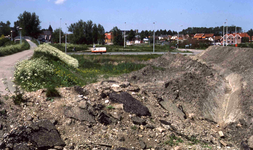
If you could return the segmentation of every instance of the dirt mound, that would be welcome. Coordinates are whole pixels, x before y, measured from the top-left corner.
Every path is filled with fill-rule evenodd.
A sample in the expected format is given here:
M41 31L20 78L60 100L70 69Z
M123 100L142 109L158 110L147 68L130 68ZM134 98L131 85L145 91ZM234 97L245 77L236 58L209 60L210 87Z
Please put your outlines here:
M152 149L201 149L210 148L217 149L230 147L237 149L240 147L252 148L250 142L253 142L250 138L252 135L253 120L252 83L253 79L251 75L253 72L251 68L252 63L253 50L228 47L209 47L207 51L196 57L187 57L180 55L172 55L168 53L156 59L145 62L147 66L138 71L115 78L81 87L63 88L58 89L60 97L47 98L45 90L41 90L25 94L26 102L17 107L11 100L5 101L4 97L0 97L1 101L0 118L0 147L4 148L8 147L4 135L10 135L11 131L19 131L18 125L29 127L45 119L53 123L62 140L62 146L54 145L48 145L56 149ZM24 146L28 140L24 141L20 140L13 144ZM67 145L64 148L63 142Z
M203 62L210 65L215 69L228 81L228 85L230 86L230 90L227 97L225 111L224 121L227 123L233 122L235 123L230 124L227 129L232 135L234 140L236 140L238 144L242 142L242 140L248 139L252 135L253 123L253 103L252 99L253 95L253 77L252 75L253 71L252 67L253 63L253 48L243 48L225 47L213 46L199 56L197 57ZM238 129L238 125L240 126Z

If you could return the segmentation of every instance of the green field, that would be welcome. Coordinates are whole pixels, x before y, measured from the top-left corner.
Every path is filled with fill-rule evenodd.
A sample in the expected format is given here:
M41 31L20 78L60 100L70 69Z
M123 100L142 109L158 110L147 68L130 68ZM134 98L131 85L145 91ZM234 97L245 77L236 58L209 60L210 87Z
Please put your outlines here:
M124 49L124 46L114 45L96 45L96 47L106 47L108 53L109 52L153 52L153 45L151 44L139 44L141 45L136 45L126 46ZM67 44L67 52L73 52L74 47L75 47L75 51L88 52L89 52L89 49L93 47L93 45L77 44ZM181 52L174 49L172 49L170 45L162 45L156 44L155 47L155 51L158 52L169 52L167 51L174 52ZM53 46L64 52L65 52L65 44L63 43L61 44L50 44Z
M69 56L57 49L53 47L48 44L43 44L36 48L33 56L30 60L26 60L18 64L16 68L15 75L15 82L22 87L25 91L34 91L42 88L46 88L67 87L76 85L83 86L87 84L97 82L98 79L111 77L141 69L146 66L138 62L145 61L159 57L161 55L149 55L127 56L122 55L118 56L100 55L85 56L75 55Z

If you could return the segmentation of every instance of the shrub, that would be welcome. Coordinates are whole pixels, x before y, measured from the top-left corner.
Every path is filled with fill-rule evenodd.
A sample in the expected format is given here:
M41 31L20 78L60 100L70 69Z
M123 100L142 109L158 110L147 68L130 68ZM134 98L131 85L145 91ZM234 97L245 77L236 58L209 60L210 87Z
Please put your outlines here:
M4 46L5 44L6 43L10 41L8 38L0 38L0 46Z
M25 50L29 49L30 47L29 43L27 41L23 40L23 42L20 46L20 44L5 46L6 47L0 47L0 56L3 56L12 54Z
M42 45L41 45L35 49L34 54L35 57L44 56L51 58L58 59L75 68L78 68L78 61L74 58L62 52L56 48L52 46L51 46L48 44L44 44Z
M30 60L25 60L17 64L15 74L14 72L15 81L16 81L21 85L22 89L29 91L37 90L39 88L45 88L46 84L47 86L47 81L52 80L47 78L51 76L52 76L54 72L54 67L53 65L48 63L43 57L39 57L41 58L34 58Z

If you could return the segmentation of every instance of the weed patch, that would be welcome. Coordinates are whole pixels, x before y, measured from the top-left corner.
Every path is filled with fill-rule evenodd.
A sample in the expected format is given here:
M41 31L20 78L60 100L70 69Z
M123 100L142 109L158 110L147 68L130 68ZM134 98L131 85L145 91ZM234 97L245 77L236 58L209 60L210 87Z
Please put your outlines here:
M183 143L184 142L181 138L177 137L173 134L172 133L169 137L169 140L165 141L164 144L167 145L174 146L180 144L178 143Z

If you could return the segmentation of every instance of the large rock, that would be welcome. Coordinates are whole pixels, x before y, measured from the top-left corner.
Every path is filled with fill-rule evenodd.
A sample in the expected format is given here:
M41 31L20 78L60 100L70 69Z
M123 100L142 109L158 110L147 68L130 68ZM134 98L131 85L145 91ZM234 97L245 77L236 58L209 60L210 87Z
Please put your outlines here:
M253 149L253 134L248 140L248 144L251 149Z
M145 106L139 101L134 98L129 94L126 92L122 92L119 94L118 94L114 92L109 94L109 97L112 102L118 103L122 103L123 105L123 107L124 111L135 114L138 116L149 116L151 115L147 107Z
M167 99L165 100L160 99L160 100L159 104L165 109L170 112L176 115L182 120L184 120L185 116L185 114L171 101Z
M91 123L95 123L95 121L94 116L91 115L88 110L79 108L80 107L66 107L65 111L64 113L67 117L76 119L82 121L87 121Z
M45 149L52 148L55 146L65 146L65 144L61 138L60 135L54 125L48 120L41 120L29 126L20 126L14 130L11 131L8 135L4 137L4 141L7 148L12 148L15 150L41 149ZM32 143L32 145L30 144L28 143Z

